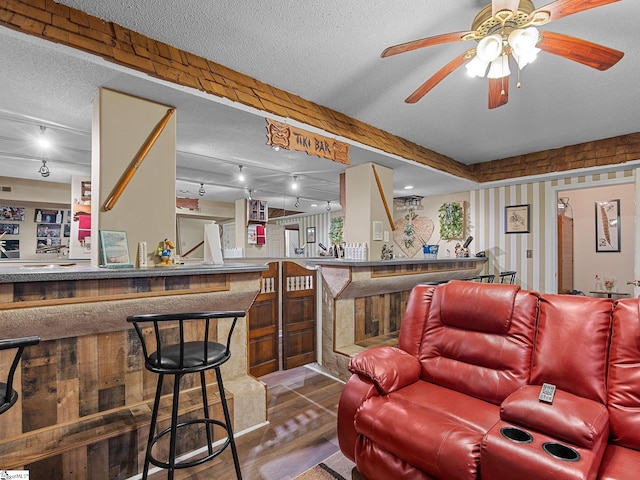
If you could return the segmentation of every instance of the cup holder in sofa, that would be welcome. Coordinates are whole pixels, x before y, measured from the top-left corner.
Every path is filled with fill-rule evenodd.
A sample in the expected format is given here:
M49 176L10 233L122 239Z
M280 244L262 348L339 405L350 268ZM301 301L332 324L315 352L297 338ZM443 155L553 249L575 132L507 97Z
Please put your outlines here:
M533 441L533 436L529 433L525 431L518 428L512 427L504 427L500 429L501 435L506 438L516 443L529 443Z
M559 443L553 442L545 442L542 446L543 450L550 455L555 458L566 461L573 462L580 460L580 454L574 449L565 445Z

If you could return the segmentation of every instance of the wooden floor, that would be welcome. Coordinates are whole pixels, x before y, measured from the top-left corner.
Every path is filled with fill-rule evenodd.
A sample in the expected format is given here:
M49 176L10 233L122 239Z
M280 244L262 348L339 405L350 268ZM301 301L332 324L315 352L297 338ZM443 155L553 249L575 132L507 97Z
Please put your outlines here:
M321 373L320 367L312 365L266 375L260 378L267 386L268 415L269 425L236 438L241 465L243 480L287 480L293 478L339 450L336 434L336 421L338 400L344 384L335 379ZM236 478L230 448L227 448L220 456L201 466L176 471L174 479L207 480L215 479L228 480ZM164 470L149 476L153 480L168 478Z

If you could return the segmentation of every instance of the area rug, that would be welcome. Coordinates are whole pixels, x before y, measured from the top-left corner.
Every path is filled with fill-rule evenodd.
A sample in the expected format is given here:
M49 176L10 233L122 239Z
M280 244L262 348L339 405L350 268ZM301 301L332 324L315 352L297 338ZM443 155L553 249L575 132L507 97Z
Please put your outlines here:
M337 452L305 472L295 478L295 480L364 480L355 467L354 463L344 456L341 452Z

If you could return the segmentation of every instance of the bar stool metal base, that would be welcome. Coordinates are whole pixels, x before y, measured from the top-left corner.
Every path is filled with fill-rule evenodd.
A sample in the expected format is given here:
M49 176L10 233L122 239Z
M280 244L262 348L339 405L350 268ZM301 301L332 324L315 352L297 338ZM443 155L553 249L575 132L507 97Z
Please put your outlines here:
M176 374L174 380L174 387L172 405L171 425L157 434L155 432L162 389L164 374L159 374L152 416L142 479L147 479L150 464L168 470L168 480L173 479L175 470L193 467L211 460L221 454L227 447L231 447L237 479L242 479L238 455L234 439L232 426L221 375L219 368L215 368L216 376L220 392L221 402L225 419L224 422L210 418L209 413L208 402L204 372L200 372L201 387L204 413L204 418L194 419L178 423L179 389L180 380L183 375ZM205 425L206 431L208 455L193 460L188 460L176 462L176 444L178 429L199 424ZM168 461L162 461L153 456L152 451L155 444L168 434L170 435ZM220 427L227 431L227 436L223 443L214 450L213 445L212 429L214 425Z

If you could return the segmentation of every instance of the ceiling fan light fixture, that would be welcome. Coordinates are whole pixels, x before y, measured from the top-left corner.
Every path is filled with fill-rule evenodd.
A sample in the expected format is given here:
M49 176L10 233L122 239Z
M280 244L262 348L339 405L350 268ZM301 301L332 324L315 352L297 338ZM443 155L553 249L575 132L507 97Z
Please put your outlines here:
M503 42L502 37L498 34L485 36L478 44L476 52L478 57L483 61L489 63L497 59L502 54L503 48Z
M476 55L472 60L468 62L465 66L467 73L470 77L485 77L489 63L482 60Z
M508 56L503 54L500 58L492 62L487 75L488 78L493 79L501 78L509 76L511 72L509 67Z

